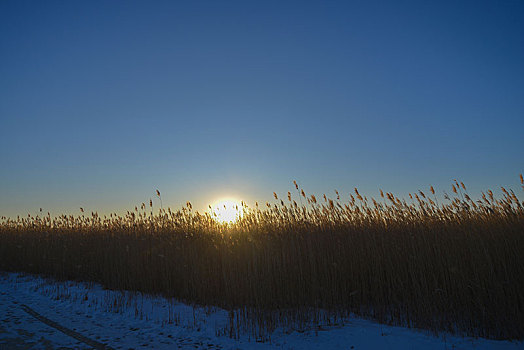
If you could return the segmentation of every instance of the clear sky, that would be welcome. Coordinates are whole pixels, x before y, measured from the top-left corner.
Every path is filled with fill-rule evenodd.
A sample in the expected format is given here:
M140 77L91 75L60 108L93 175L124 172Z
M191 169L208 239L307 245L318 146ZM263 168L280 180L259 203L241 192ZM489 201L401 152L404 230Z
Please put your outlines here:
M493 1L125 1L2 1L0 8L0 215L36 214L39 207L54 214L79 212L78 207L104 212L125 210L153 198L157 187L162 193L164 206L179 207L189 199L200 211L222 195L252 202L271 200L273 191L283 194L294 187L291 181L296 180L308 193L321 194L340 190L345 198L353 187L374 196L379 188L402 195L434 185L438 191L449 190L454 177L464 181L473 195L486 188L511 187L523 198L518 176L524 169L524 2L519 0Z

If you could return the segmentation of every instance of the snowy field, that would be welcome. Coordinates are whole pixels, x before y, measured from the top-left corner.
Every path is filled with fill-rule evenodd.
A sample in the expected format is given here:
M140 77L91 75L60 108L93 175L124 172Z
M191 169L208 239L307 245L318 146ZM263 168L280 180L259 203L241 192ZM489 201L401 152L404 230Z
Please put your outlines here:
M294 332L290 330L278 329L266 343L258 342L247 334L243 335L237 340L227 337L228 315L226 311L217 309L192 307L172 300L129 292L108 291L97 285L74 282L58 282L28 275L0 272L0 349L129 349L403 349L524 349L524 342L495 341L443 335L436 337L423 331L387 326L354 317L343 326L329 327L303 332Z

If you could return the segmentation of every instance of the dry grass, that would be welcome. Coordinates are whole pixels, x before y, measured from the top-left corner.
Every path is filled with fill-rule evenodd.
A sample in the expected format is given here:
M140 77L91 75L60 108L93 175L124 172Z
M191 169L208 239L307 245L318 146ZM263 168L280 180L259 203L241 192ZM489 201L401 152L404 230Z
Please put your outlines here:
M295 183L300 205L289 192L281 201L275 192L276 204L243 208L245 213L239 222L227 225L217 223L211 214L194 212L190 204L178 211L160 209L155 215L145 204L124 216L101 217L97 214L59 217L42 216L13 219L3 218L0 224L0 269L49 275L60 278L101 282L107 288L137 290L173 297L192 303L221 306L231 311L231 337L243 329L263 336L278 326L302 327L307 324L335 322L353 313L386 323L500 339L524 339L524 207L512 191L503 190L503 198L496 199L490 190L475 202L470 198L463 183L455 182L452 189L455 195L439 204L432 186L427 194L420 191L407 201L385 192L379 200L365 198L356 188L345 203L337 192L335 198L309 196Z

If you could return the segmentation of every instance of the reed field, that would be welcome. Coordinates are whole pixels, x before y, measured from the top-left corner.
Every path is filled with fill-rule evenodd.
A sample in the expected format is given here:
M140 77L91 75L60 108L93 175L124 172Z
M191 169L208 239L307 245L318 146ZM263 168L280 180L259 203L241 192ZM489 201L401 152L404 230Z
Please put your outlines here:
M202 214L193 210L190 202L178 211L154 208L151 201L122 215L101 216L97 212L55 217L45 214L14 219L3 217L0 223L0 269L46 275L57 278L98 282L110 289L139 291L172 297L191 304L217 306L230 310L230 337L242 331L252 331L262 338L279 326L299 329L306 326L343 322L354 314L390 324L497 339L524 339L524 205L511 190L502 189L502 198L496 198L491 190L474 199L469 196L465 185L455 180L450 196L436 197L434 187L414 193L404 200L382 190L379 198L367 198L356 189L350 194L335 193L334 198L310 196L295 183L294 189L281 197L275 193L273 202L252 206L242 205L243 215L238 221L226 224L218 222L210 212ZM520 174L522 190L524 182Z

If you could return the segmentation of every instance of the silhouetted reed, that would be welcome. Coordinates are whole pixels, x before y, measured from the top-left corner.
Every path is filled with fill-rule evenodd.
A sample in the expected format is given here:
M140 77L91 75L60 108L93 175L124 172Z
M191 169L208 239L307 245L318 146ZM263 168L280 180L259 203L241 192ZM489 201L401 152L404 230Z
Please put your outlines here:
M98 282L109 288L134 290L174 297L189 303L218 306L231 310L231 337L244 328L266 338L275 327L302 327L313 324L343 321L352 313L386 323L500 339L523 339L524 332L524 207L513 192L502 188L503 198L497 199L490 190L476 201L470 198L465 185L455 180L452 197L445 196L444 203L439 203L432 186L427 194L421 191L409 195L409 201L381 191L381 199L367 198L356 189L343 201L339 192L333 200L324 195L320 201L313 195L308 195L295 183L301 204L289 192L283 201L274 192L275 202L251 208L243 204L244 216L233 224L219 224L210 213L193 212L191 203L176 211L161 208L153 214L152 201L147 211L145 203L123 216L98 214L54 217L49 215L12 219L4 217L0 223L0 269L42 274L62 279L75 279Z

